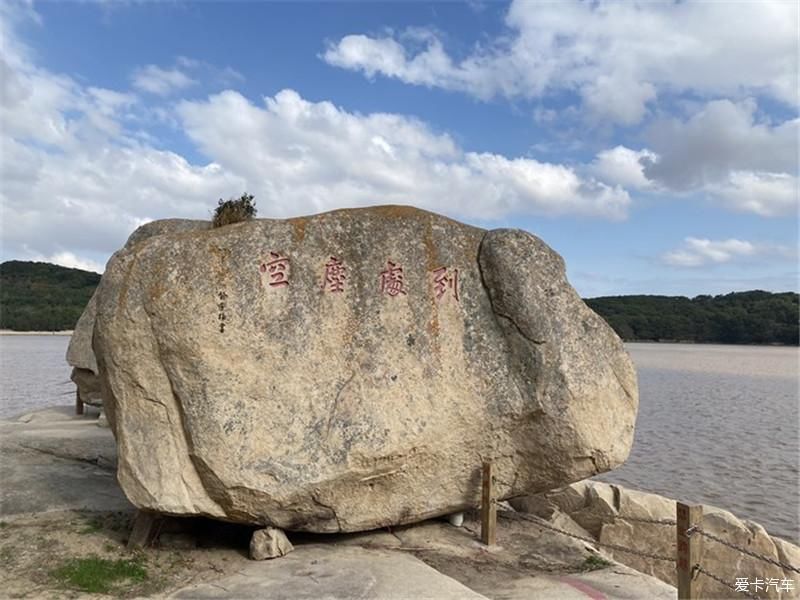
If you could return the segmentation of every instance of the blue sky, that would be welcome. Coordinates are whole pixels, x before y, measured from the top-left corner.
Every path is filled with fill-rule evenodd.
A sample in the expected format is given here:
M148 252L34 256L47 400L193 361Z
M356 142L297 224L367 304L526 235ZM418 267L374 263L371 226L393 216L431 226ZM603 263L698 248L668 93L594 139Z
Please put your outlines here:
M218 198L255 193L260 217L286 217L343 207L390 203L411 204L484 227L521 227L541 237L565 257L571 282L583 296L641 293L690 295L757 289L798 290L798 4L794 2L543 2L473 3L111 3L6 3L1 5L0 199L2 203L2 259L43 260L98 270L138 224L164 217L207 218Z

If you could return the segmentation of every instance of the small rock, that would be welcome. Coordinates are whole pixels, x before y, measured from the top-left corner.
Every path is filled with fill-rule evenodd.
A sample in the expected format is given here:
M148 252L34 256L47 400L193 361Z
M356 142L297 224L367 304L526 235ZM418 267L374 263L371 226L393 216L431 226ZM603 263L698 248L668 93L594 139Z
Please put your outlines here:
M294 549L291 543L282 530L271 527L257 530L253 533L250 544L250 558L253 560L262 560L280 557L286 555Z
M462 527L464 520L464 512L459 512L448 515L448 522L452 525L456 527Z
M101 412L98 418L96 423L98 427L108 428L110 426L109 425L105 412Z

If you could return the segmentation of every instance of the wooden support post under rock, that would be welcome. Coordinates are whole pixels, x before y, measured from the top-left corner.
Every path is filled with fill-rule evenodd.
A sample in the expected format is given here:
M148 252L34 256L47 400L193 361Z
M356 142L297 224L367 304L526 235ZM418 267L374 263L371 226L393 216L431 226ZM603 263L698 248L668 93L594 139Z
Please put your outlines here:
M127 545L128 549L141 548L149 546L157 536L162 522L163 517L154 512L138 510L134 520L133 528L129 537Z
M250 547L250 558L253 560L262 560L280 557L286 555L294 549L284 532L280 529L271 527L254 531L251 538Z
M83 415L84 413L84 404L80 397L80 393L78 389L76 389L76 408L75 406L76 415Z
M490 546L495 545L496 541L496 505L494 495L493 466L491 462L485 462L483 466L482 491L481 516L481 539L483 543Z
M699 564L702 538L697 534L687 536L687 531L694 527L699 527L702 520L702 506L690 506L677 501L676 506L677 553L676 558L677 568L678 600L695 600L699 598L694 566Z

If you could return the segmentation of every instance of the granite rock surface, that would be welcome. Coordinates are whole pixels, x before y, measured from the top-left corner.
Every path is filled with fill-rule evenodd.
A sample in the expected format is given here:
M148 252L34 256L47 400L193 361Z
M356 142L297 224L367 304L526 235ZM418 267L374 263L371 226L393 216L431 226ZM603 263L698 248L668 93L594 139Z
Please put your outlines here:
M228 520L315 532L356 531L413 522L478 506L481 462L493 460L500 499L547 490L614 468L625 460L631 446L638 399L634 368L615 333L581 301L566 279L563 260L536 236L517 230L484 230L413 208L388 206L345 210L289 220L260 219L215 229L188 228L139 239L112 256L98 291L93 343L106 411L118 444L118 478L128 498L140 508L178 515L202 514Z

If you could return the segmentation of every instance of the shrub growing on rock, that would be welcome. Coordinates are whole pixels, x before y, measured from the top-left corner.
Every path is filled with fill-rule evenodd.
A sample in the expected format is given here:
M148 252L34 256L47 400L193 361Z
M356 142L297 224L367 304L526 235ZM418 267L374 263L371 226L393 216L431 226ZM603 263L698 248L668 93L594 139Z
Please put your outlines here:
M239 199L219 200L218 206L215 210L213 218L213 227L220 227L231 224L246 221L251 219L255 216L257 211L254 200L254 196L250 194L244 193Z

